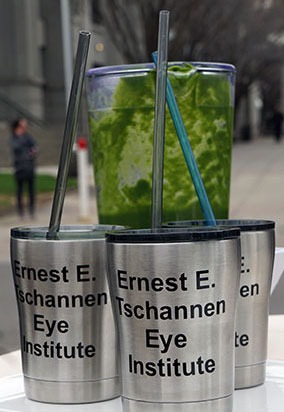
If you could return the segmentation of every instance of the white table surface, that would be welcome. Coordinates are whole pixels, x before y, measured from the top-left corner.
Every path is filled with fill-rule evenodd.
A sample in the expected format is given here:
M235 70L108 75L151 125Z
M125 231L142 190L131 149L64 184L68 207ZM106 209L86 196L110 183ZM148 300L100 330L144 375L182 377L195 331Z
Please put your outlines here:
M271 287L271 294L272 294L276 287L283 273L284 269L284 248L282 247L277 247L275 250L275 256L273 272Z
M17 375L11 377L0 379L0 411L3 412L122 412L121 401L118 399L106 402L81 405L58 405L46 404L30 401L25 397L23 389L23 379L22 375ZM284 362L269 361L267 365L267 378L265 384L254 388L243 390L234 391L234 405L233 412L284 412Z

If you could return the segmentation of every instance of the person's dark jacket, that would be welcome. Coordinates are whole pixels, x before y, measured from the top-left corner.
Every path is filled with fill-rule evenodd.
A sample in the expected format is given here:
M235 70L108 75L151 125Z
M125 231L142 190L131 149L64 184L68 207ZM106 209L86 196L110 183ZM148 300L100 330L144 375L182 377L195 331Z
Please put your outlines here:
M274 112L273 121L275 132L280 134L282 130L283 116L283 114L279 111Z
M34 141L31 135L26 133L19 136L14 134L12 137L12 148L14 159L14 168L16 176L23 177L28 177L33 175L35 166L35 160L36 146Z

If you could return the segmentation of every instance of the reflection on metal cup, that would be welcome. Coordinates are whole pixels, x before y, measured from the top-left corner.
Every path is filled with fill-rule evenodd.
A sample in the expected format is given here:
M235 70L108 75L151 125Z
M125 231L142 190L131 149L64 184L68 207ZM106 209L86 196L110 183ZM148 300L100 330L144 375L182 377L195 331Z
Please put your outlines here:
M124 231L107 234L108 277L112 301L119 335L123 408L124 412L148 412L156 411L171 412L180 411L200 412L210 411L227 412L232 410L232 395L234 387L234 346L235 312L239 285L240 267L240 248L239 229L197 228L195 229L169 229Z
M275 248L275 233L274 231L275 223L271 221L259 220L217 220L217 226L228 227L239 227L241 231L241 271L235 335L235 355L236 359L235 380L235 388L237 389L253 387L264 383L266 366L267 352L268 323L270 290L273 268ZM171 227L195 227L204 225L204 221L185 221L183 222L171 222L166 226Z
M120 395L120 388L116 356L116 338L113 317L105 271L105 230L115 230L115 226L62 226L57 240L46 240L47 227L15 228L11 230L11 260L19 314L22 357L25 391L28 398L42 402L57 403L85 403L106 400Z

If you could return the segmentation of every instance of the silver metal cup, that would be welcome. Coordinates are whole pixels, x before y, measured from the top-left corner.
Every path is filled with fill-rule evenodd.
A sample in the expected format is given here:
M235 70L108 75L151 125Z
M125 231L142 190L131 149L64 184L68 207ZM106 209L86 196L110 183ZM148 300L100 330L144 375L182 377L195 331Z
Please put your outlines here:
M59 403L85 403L106 400L120 395L120 387L117 364L117 350L115 329L105 270L105 230L115 230L115 226L66 226L61 228L58 240L46 240L47 227L15 228L11 230L11 260L19 314L22 358L25 391L28 398L42 402Z
M171 229L125 231L107 235L108 277L112 301L119 334L123 408L124 412L151 412L155 411L172 412L227 412L232 410L232 395L234 387L234 346L235 312L239 284L240 268L240 242L238 229L197 229L192 230L182 229Z
M238 224L241 230L241 273L236 327L235 344L236 365L235 376L235 388L237 389L253 387L264 383L265 379L267 352L268 329L269 301L275 250L275 241L274 222L268 221L240 221Z
M274 231L275 223L271 221L253 220L218 220L216 225L230 227L239 227L241 231L241 272L235 336L235 355L236 359L235 380L235 388L237 389L253 387L264 383L265 379L267 352L269 301L275 250L275 233ZM204 225L204 222L198 221L188 221L186 222L172 222L168 224L169 227L178 226L197 226Z

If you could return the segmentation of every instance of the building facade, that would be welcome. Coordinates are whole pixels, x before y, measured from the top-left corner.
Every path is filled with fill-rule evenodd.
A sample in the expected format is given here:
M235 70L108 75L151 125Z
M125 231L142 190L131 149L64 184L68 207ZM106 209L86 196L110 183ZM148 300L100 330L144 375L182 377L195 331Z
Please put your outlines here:
M11 162L9 154L9 123L18 117L24 117L28 119L32 132L37 140L41 149L40 163L52 164L57 161L66 112L66 96L69 92L66 88L65 80L66 70L64 56L63 26L62 11L68 9L70 17L71 59L71 65L74 61L77 45L79 30L84 29L92 33L87 67L117 64L122 63L122 59L109 38L103 25L100 9L100 0L0 0L0 48L1 52L0 67L0 136L4 149L0 154L0 167L8 166ZM86 103L83 96L79 128L80 133L87 133L87 122Z

